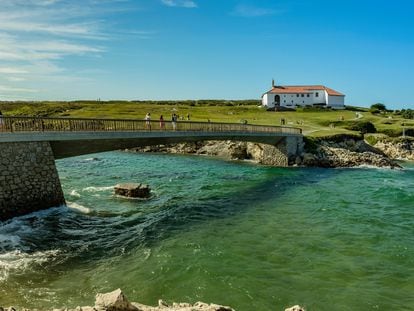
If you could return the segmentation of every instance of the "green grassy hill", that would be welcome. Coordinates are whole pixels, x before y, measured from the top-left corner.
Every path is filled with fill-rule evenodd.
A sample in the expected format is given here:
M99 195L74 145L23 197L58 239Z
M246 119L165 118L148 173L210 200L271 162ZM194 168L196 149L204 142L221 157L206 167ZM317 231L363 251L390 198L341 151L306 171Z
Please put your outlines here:
M326 136L335 134L346 133L352 134L359 133L358 126L365 122L371 122L378 131L395 137L402 133L402 124L409 128L414 128L414 120L403 119L399 114L392 112L387 112L380 114L373 114L366 108L349 107L345 110L323 110L301 108L296 111L279 112L267 111L260 106L260 101L255 100L235 101L213 100L205 100L201 101L115 101L104 102L90 101L60 102L0 102L0 109L4 115L15 116L46 116L98 118L131 119L143 119L147 112L151 113L153 120L157 120L161 114L168 121L173 112L185 118L189 114L192 121L230 122L237 123L247 119L248 124L280 125L283 118L286 126L299 127L303 129L305 135L312 136Z

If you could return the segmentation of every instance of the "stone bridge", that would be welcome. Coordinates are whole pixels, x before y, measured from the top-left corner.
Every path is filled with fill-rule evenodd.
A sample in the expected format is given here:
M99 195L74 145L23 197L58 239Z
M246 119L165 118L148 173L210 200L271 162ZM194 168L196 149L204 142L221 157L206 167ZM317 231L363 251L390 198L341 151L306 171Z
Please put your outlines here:
M287 166L289 158L294 157L301 153L302 143L302 134L300 129L290 127L268 126L245 124L202 122L179 121L175 123L168 121L161 123L156 121L100 119L46 118L20 117L3 117L0 121L0 221L19 215L25 214L42 209L60 205L65 203L64 198L55 164L56 159L92 153L143 146L209 140L223 140L246 141L274 145L280 152L280 166Z

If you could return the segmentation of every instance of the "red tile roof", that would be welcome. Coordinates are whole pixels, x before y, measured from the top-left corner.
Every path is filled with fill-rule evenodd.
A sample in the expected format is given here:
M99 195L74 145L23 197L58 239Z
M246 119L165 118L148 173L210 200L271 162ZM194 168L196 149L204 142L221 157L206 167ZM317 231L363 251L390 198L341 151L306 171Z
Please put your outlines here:
M326 87L322 85L308 85L304 86L275 86L269 91L266 93L283 94L305 94L310 93L314 91L325 91L329 94L327 95L336 96L345 96L345 95L332 89Z

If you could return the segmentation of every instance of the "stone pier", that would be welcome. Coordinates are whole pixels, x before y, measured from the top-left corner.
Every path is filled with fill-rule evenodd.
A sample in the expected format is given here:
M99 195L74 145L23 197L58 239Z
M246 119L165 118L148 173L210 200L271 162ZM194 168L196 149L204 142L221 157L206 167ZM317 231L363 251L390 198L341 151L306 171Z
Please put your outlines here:
M8 142L0 144L0 221L21 215L44 209L61 205L65 203L64 197L55 163L54 156L49 142L44 141L42 142Z

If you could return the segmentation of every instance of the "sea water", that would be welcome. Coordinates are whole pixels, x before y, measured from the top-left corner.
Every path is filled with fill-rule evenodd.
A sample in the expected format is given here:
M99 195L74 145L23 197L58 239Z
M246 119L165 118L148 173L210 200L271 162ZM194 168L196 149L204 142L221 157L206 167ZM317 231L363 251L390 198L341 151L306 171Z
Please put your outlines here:
M267 167L245 162L226 161L215 158L117 152L110 152L58 160L57 165L67 205L35 213L0 223L0 306L12 305L33 308L72 307L79 305L93 305L95 294L121 288L130 300L155 306L160 298L168 302L212 302L231 306L237 310L281 310L297 303L311 310L414 310L414 164L402 163L404 169L391 170L365 167L352 169L286 168ZM117 183L136 182L149 184L153 195L148 199L129 199L115 196L112 189Z

